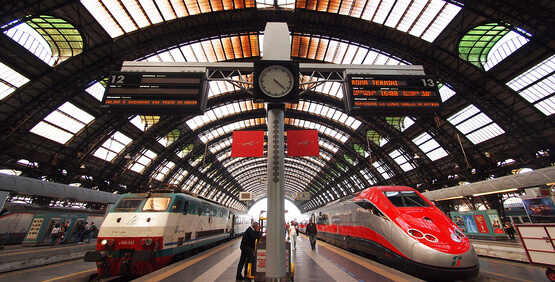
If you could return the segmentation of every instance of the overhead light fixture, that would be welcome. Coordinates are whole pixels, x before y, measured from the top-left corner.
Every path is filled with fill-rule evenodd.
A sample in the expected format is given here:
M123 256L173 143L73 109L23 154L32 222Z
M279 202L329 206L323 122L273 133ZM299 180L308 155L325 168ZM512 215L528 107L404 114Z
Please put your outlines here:
M83 164L79 167L82 169L86 168L87 167Z
M131 159L131 158L130 154L128 154L124 156L124 159Z
M458 166L460 165L456 164L453 166L457 169L460 167Z
M414 154L414 157L412 158L416 159L420 159L420 156L418 154Z
M475 196L480 196L493 194L504 193L518 191L518 188L513 188L509 189L501 190L487 192L474 194L471 196L477 197Z

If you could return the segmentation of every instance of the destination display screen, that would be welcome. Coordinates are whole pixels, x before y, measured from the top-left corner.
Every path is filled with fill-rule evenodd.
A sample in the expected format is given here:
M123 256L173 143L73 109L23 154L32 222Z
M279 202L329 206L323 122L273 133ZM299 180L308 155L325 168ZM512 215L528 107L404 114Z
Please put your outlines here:
M435 113L441 109L441 100L435 77L423 75L351 75L347 76L346 82L344 85L345 95L344 99L347 113L353 116L383 115L390 116L405 116L431 114Z
M197 72L175 72L161 73L131 72L111 72L108 81L102 102L102 108L118 113L163 115L168 114L200 114L205 113L208 87L205 73Z

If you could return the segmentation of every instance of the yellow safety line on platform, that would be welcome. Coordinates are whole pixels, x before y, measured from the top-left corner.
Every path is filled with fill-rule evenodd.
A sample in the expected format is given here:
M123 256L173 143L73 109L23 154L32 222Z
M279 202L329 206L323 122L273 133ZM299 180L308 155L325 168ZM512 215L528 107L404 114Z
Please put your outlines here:
M89 272L92 272L91 275L96 273L97 272L97 268L96 267L92 269L79 272L68 275L63 276L47 280L43 280L42 282L56 281L58 280L67 281L72 281L70 280L66 280L66 278L67 278Z
M200 253L198 257L193 259L185 261L181 264L173 265L166 267L162 273L154 276L150 273L146 279L147 280L139 278L135 281L142 281L155 282L169 277L204 259L226 248L235 243L239 239L236 239L212 249L207 252Z

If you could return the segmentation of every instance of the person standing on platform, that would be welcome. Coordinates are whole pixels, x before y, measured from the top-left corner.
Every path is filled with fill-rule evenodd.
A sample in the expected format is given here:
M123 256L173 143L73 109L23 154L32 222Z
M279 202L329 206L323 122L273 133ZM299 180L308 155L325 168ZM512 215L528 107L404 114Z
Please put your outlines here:
M312 218L311 220L310 218L309 223L306 228L306 232L309 237L312 251L313 250L315 250L316 242L317 228L316 224L312 222Z
M87 240L87 244L88 242L89 244L92 239L94 235L97 230L96 225L95 227L94 222L91 222L91 224L89 228L89 232Z
M51 244L52 246L57 245L59 241L58 240L58 235L61 231L61 228L59 223L56 223L54 228L52 230L50 236L51 240Z
M296 240L298 233L298 228L294 221L291 221L291 223L289 226L289 230L288 230L290 241L291 239L292 246L292 250L295 251L296 251Z
M242 239L240 246L241 252L239 263L237 268L236 279L244 279L245 276L247 276L248 263L253 261L255 248L256 240L260 238L261 236L260 228L259 223L255 221L244 233ZM244 266L244 276L240 273Z
M511 223L510 222L506 222L504 227L505 231L512 241L516 241L515 238L515 230Z

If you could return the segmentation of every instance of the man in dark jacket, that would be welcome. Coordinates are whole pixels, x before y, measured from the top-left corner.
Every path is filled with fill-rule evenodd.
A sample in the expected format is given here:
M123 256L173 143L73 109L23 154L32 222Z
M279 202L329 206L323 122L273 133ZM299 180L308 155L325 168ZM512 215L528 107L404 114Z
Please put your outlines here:
M310 218L309 223L306 228L306 232L309 237L312 251L313 250L315 250L316 241L317 229L316 224L312 222L312 218L311 220Z
M244 265L244 272L246 277L247 274L248 263L253 261L254 253L256 240L259 239L261 234L259 230L260 230L259 223L254 221L251 226L247 229L243 235L240 247L241 251L241 255L239 263L237 269L236 279L241 279L245 278L241 275L241 271Z

